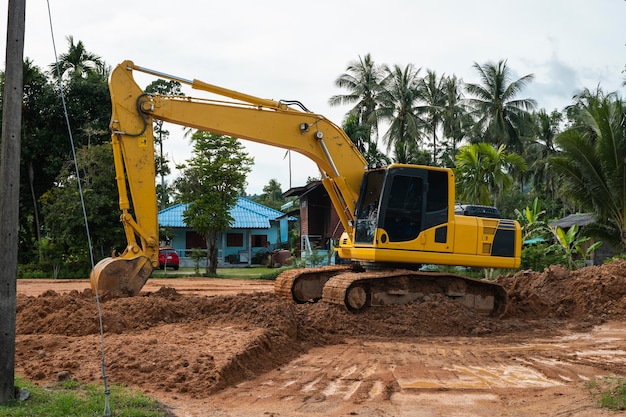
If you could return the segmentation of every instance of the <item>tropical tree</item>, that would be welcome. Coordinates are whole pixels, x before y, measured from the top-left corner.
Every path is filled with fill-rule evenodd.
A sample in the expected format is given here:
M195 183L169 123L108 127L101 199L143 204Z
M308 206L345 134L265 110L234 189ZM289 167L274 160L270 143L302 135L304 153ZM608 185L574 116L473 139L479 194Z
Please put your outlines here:
M216 274L218 249L218 234L229 229L233 220L229 212L235 205L239 196L243 193L245 187L247 174L251 171L253 159L247 155L242 144L238 139L223 135L201 131L197 131L192 135L193 149L193 156L186 164L178 167L182 172L181 176L175 181L175 185L180 194L181 201L189 204L183 215L185 223L192 228L205 239L207 249L206 274Z
M496 147L486 143L466 145L460 149L457 155L455 172L457 180L457 190L460 197L468 203L497 206L500 194L510 189L513 184L513 172L526 170L526 164L523 158L515 153L507 153L504 145Z
M361 154L365 154L367 151L369 140L368 136L369 134L369 129L367 126L360 123L358 115L352 113L348 113L342 125L342 129L351 140L355 146Z
M21 185L28 184L28 194L24 190L20 190L22 205L26 201L25 195L30 195L31 206L26 205L20 208L20 213L24 209L34 219L33 228L27 228L22 230L32 230L37 241L41 238L40 215L37 199L44 190L36 189L35 182L40 179L35 176L37 162L36 159L42 156L36 154L44 151L45 147L39 148L33 145L33 137L41 126L40 112L44 109L40 102L46 94L49 98L52 92L45 75L30 59L26 58L23 64L23 80L22 129L22 150L21 154L22 164L20 171L22 176ZM40 259L42 258L40 250Z
M552 199L556 198L556 188L555 179L550 166L550 158L556 155L557 151L555 141L556 137L560 130L560 125L563 119L562 114L556 110L549 114L543 109L538 112L532 114L534 132L527 145L525 154L529 168L528 173L531 179L534 190L538 193Z
M521 136L528 117L528 112L535 108L536 102L532 99L517 99L518 95L527 84L533 80L534 74L528 74L515 81L511 81L511 75L504 59L495 64L489 63L482 65L474 63L474 67L478 73L481 80L480 84L467 83L465 89L472 97L467 100L472 108L476 121L476 125L480 130L477 134L478 142L485 142L497 145L503 144L512 150L520 152L522 148Z
M573 98L574 103L566 107L564 110L566 117L565 124L567 128L574 127L581 129L586 126L584 110L600 100L604 99L607 95L599 85L593 90L588 88L584 88L575 94ZM615 93L611 93L607 96L615 96Z
M546 221L541 218L545 215L546 211L542 209L541 203L538 198L534 198L532 205L526 207L523 212L515 208L515 212L517 219L521 226L523 235L523 240L534 238L538 238L542 239L551 235L552 231Z
M393 150L395 161L399 163L410 163L410 157L413 152L418 149L421 141L424 124L423 120L419 118L416 106L419 100L419 70L411 64L403 68L397 65L392 68L384 67L386 76L383 82L384 89L379 95L379 106L376 111L377 119L385 121L390 125L383 138L387 145L387 151Z
M367 142L371 140L372 132L377 130L376 110L378 102L378 96L383 90L381 83L384 77L383 69L375 63L369 53L363 57L359 57L358 60L349 63L345 73L340 75L335 81L335 85L340 88L347 89L348 93L344 95L335 95L330 98L329 104L334 106L348 104L354 104L354 107L348 112L357 116L359 125L366 127L368 133L364 135Z
M71 141L68 136L68 131L60 94L60 84L51 82L42 70L26 57L24 64L24 95L23 100L21 169L20 190L20 263L27 263L33 261L31 254L38 252L36 242L40 237L46 221L42 218L39 200L44 193L57 185L57 178L67 161L72 159ZM108 142L108 126L110 118L110 99L106 79L93 74L86 77L68 78L63 87L72 135L77 148Z
M446 77L437 77L436 71L428 70L426 76L419 81L418 88L420 100L424 103L416 108L419 113L424 114L423 119L425 123L425 128L431 136L432 144L432 158L431 162L433 166L437 165L437 133L443 123L447 98L445 89L446 81Z
M431 161L431 154L426 150L420 149L417 143L413 141L401 142L396 143L393 150L394 160L395 162L400 163L418 165L429 165Z
M444 165L450 165L447 161L453 164L457 151L457 146L465 137L472 126L473 122L466 105L464 104L462 88L462 81L455 76L450 76L445 78L443 88L445 96L445 100L442 117L443 135L445 142L444 158L442 158Z
M58 69L56 63L49 65L50 71L55 79L80 78L86 78L91 72L100 76L107 76L106 66L99 56L86 50L85 45L79 40L75 45L73 36L69 35L67 39L69 45L68 52L60 54L58 58Z
M559 176L562 192L582 209L594 212L599 220L592 231L606 241L619 244L626 250L626 159L626 114L623 100L614 94L602 95L595 97L589 97L584 104L579 104L577 113L581 122L579 126L572 126L557 136L556 143L560 150L559 155L551 159L551 165Z
M287 201L283 196L281 185L276 179L270 179L269 183L263 187L263 192L255 201L268 207L272 208L276 210L280 210L281 206L285 204Z
M124 246L125 239L122 228L113 228L109 226L119 221L119 209L112 148L107 144L83 146L76 151L77 167L80 178L93 247L101 257L107 256L114 250ZM41 198L42 209L44 221L44 230L55 243L66 248L66 254L76 257L81 265L89 264L88 251L89 245L82 211L75 165L72 161L65 164L57 178L56 185L45 193Z
M601 241L595 242L590 245L587 245L590 239L588 236L579 236L579 226L575 224L566 231L558 226L551 229L557 242L548 249L551 250L559 250L563 255L563 262L568 269L575 269L586 266L585 260L592 258L594 252L602 245Z
M348 136L370 165L388 165L391 161L386 155L378 149L377 141L373 140L368 140L369 129L368 126L360 124L357 115L349 113L344 121L342 128L346 134Z

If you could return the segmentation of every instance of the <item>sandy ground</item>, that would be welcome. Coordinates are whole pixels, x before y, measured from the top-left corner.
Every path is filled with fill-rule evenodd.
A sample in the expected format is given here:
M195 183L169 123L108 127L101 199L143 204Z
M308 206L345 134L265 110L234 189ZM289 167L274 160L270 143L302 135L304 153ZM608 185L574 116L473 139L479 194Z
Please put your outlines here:
M508 313L500 319L479 316L454 301L435 297L422 303L370 309L358 315L326 303L295 305L274 297L272 281L193 279L151 279L136 298L102 298L106 367L109 382L135 387L167 405L175 416L491 416L607 416L616 414L599 408L588 387L589 382L613 375L626 376L626 262L570 272L556 266L542 273L523 272L499 279L511 298ZM71 378L86 382L101 382L101 347L95 299L86 280L19 280L16 351L16 372L43 385L60 379ZM115 413L115 398L110 399Z

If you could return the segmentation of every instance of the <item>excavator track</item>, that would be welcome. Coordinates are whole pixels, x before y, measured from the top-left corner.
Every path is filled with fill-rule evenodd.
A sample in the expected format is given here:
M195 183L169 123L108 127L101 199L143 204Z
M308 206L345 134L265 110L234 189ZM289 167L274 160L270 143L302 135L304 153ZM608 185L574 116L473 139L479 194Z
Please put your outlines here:
M301 268L288 270L280 274L275 281L274 289L276 296L298 303L310 303L319 301L322 297L323 287L330 278L336 275L351 270L351 265L345 265L341 266L330 266L314 268Z
M300 303L322 301L343 306L353 312L359 312L369 307L396 304L404 304L421 300L430 295L441 294L458 301L480 314L501 317L506 311L508 299L505 291L499 284L454 274L395 269L374 271L359 271L349 266L327 267L289 270L282 273L277 279L275 285L276 296Z
M426 296L434 294L441 294L461 302L468 307L474 309L478 314L500 317L506 312L508 299L505 290L498 284L453 274L403 270L391 270L389 271L363 272L349 272L333 276L324 286L322 298L323 301L344 306L351 311L357 312L371 306L380 306L392 304L405 304L422 299Z

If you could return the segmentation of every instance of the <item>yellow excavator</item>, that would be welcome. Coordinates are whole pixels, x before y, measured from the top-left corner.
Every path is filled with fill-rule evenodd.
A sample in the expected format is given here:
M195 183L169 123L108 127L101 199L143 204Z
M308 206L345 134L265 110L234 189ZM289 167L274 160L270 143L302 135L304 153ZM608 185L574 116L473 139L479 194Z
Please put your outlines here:
M519 268L521 252L521 230L517 221L502 219L487 210L476 210L480 215L466 215L455 212L455 179L451 169L418 165L394 164L384 167L370 167L347 135L336 125L321 115L311 112L298 101L278 101L263 99L196 80L188 80L138 66L129 60L116 67L111 75L109 85L112 102L111 130L121 217L128 245L121 255L104 259L97 264L91 274L92 289L100 291L119 291L134 295L140 291L158 263L158 232L155 181L153 123L155 119L296 151L314 161L320 169L323 184L345 229L336 250L339 257L347 261L344 265L287 270L278 277L275 284L275 295L301 303L324 301L342 305L352 311L359 311L369 306L403 304L437 294L457 299L482 314L501 315L506 309L507 295L501 286L493 282L470 278L455 274L427 272L419 268L427 264L493 268ZM140 72L189 85L193 88L210 93L210 98L146 94L135 81L133 72Z

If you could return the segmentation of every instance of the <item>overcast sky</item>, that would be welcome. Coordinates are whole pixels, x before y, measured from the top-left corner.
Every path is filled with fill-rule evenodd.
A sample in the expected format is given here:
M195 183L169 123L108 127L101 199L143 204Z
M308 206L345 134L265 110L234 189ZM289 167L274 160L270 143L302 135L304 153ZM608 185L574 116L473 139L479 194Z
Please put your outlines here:
M67 35L83 42L87 50L100 55L111 67L129 58L139 65L188 79L197 79L264 98L297 100L340 125L349 107L329 107L328 100L332 95L347 93L333 84L351 62L369 53L376 63L403 66L410 64L448 75L453 74L467 82L480 82L472 65L506 59L515 79L531 73L536 77L519 98L535 98L540 108L561 110L570 103L573 95L584 88L594 89L599 85L606 91L618 91L624 97L623 72L626 61L626 0L358 0L272 1L238 0L221 1L107 0L27 0L25 46L25 55L44 70L55 61L48 11L49 3L57 54L67 52ZM247 150L255 159L255 166L248 178L247 193L259 194L271 178L277 179L284 192L290 185L289 165L284 150L246 142ZM180 127L171 125L166 150L172 162L181 163L189 157L191 148ZM303 186L307 178L319 176L316 166L301 156L293 155L291 186ZM7 2L3 2L0 19L1 45L6 45Z

